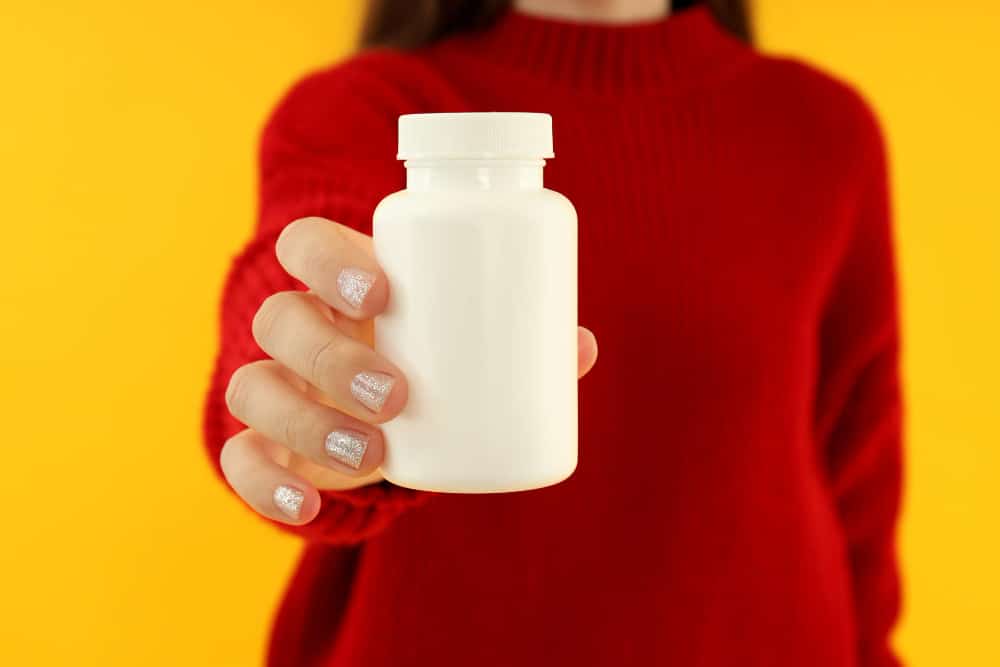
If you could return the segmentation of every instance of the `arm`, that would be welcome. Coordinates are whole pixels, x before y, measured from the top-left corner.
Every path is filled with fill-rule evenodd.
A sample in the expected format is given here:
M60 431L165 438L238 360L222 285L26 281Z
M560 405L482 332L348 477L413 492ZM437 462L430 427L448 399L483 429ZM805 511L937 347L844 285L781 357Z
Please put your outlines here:
M378 425L400 414L409 394L403 371L370 347L371 320L387 306L390 287L371 250L370 216L379 199L402 185L402 172L394 157L397 113L418 110L404 85L391 85L378 76L378 61L399 56L375 52L305 80L284 99L265 130L261 146L260 216L254 238L233 265L223 296L221 349L206 405L205 431L209 454L238 495L261 514L310 539L342 544L359 542L379 532L398 515L428 496L383 482L378 470L388 446ZM597 358L596 342L590 332L579 328L579 375L586 373Z
M860 191L839 268L835 274L823 318L820 337L821 377L817 408L817 437L823 448L830 491L842 526L851 573L856 616L859 663L865 667L887 667L899 664L890 647L890 634L899 612L899 581L895 547L895 532L900 500L902 470L901 449L901 413L897 300L884 151L875 121L869 117L867 140L863 142Z

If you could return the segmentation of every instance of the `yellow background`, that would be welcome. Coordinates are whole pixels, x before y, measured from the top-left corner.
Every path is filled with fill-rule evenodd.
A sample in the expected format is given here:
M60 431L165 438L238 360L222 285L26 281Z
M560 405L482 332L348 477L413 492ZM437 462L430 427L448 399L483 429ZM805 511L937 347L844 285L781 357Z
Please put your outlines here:
M214 480L199 448L200 406L215 346L217 295L228 260L249 232L253 217L253 151L258 126L280 92L302 72L348 52L361 2L265 0L258 2L25 2L0 7L0 211L4 218L0 268L0 366L4 461L0 495L5 518L0 540L0 664L105 665L257 665L273 608L293 562L297 543L260 524ZM857 83L877 107L887 128L893 160L904 299L909 468L902 542L908 601L897 644L914 665L1000 665L996 631L1000 615L1000 544L996 518L1000 508L1000 314L1000 198L998 194L1000 11L992 0L962 2L961 12L932 2L759 0L759 33L766 49L801 55Z

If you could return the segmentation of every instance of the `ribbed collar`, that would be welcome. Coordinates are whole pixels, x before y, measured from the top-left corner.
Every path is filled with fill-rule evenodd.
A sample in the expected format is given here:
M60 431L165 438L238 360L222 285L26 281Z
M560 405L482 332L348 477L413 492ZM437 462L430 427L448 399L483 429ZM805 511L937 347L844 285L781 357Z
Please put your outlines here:
M490 29L448 40L443 48L458 49L548 83L574 88L581 91L636 92L653 88L664 90L709 84L732 67L753 57L753 51L724 30L703 5L670 15L662 20L620 25L585 23L539 17L515 11L506 12Z

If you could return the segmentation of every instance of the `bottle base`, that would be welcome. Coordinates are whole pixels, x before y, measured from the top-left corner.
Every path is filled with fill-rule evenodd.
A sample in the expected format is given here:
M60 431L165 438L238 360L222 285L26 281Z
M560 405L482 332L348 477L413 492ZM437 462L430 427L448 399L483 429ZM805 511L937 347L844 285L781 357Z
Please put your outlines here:
M444 493L477 494L509 493L533 490L555 485L568 479L573 473L576 467L575 462L572 468L553 475L518 480L474 479L419 479L396 475L386 470L381 471L385 480L395 485L416 490Z

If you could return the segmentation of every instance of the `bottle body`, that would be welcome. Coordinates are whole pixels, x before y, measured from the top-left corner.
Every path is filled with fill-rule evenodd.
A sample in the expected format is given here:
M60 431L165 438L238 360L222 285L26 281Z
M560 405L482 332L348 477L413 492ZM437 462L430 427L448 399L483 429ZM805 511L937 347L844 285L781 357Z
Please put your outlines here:
M541 187L541 166L494 166L487 162L476 164L426 166L408 176L409 188L385 198L376 209L374 220L375 254L391 285L388 309L376 319L376 349L403 369L409 384L409 402L400 415L382 426L388 444L382 471L387 480L402 486L435 491L473 493L523 490L554 484L572 474L577 462L577 230L575 210L565 197Z

